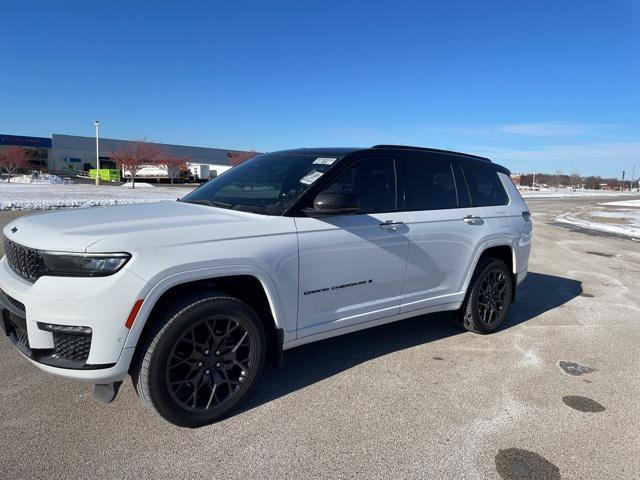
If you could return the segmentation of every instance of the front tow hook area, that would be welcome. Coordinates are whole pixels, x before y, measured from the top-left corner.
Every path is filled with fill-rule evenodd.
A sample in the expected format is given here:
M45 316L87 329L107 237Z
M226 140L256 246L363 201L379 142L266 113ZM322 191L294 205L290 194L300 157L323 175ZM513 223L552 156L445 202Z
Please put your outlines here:
M122 382L115 382L108 384L96 384L94 387L93 397L94 399L103 403L111 403L116 397Z

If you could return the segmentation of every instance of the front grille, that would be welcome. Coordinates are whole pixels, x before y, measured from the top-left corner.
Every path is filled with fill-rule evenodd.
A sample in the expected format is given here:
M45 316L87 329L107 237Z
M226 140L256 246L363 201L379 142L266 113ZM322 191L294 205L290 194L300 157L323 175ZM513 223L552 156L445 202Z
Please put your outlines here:
M22 277L32 282L38 279L38 258L39 256L37 250L22 246L12 241L5 237L3 237L3 246L9 267L16 273Z
M26 350L30 350L30 347L27 332L18 326L14 323L8 320L7 325L7 332L11 338L13 335L13 339L19 344L23 346Z
M71 334L55 332L53 333L54 349L56 355L67 360L86 361L89 355L91 340L91 334Z
M19 311L23 313L26 311L24 304L12 297L5 293L4 291L0 290L0 306L3 302L6 305L10 305Z

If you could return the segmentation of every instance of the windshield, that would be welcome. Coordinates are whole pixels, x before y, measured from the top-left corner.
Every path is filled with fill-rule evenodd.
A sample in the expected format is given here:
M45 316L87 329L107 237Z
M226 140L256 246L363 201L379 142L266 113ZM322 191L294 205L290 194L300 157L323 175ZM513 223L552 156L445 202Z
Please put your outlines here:
M277 152L258 156L244 162L210 181L184 197L181 202L196 203L269 215L282 215L302 194L309 186L319 179L338 158L310 153L290 152Z

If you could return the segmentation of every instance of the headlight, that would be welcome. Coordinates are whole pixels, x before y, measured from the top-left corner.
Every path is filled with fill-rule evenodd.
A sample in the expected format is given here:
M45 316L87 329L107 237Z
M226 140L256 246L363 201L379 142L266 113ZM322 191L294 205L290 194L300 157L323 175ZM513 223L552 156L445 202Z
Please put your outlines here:
M127 253L92 253L88 254L63 252L39 251L40 263L38 270L39 276L47 275L58 276L84 276L88 277L107 276L115 273L121 269L132 256Z

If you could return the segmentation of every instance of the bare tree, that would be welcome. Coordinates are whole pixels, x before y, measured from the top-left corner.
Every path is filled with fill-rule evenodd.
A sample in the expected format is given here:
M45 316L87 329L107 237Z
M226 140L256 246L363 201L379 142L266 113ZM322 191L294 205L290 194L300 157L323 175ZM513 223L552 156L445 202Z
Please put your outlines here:
M578 171L577 170L573 170L570 175L570 179L572 187L575 188L580 185L581 181L581 177Z
M554 176L555 178L554 177L555 190L557 191L559 186L562 181L563 171L562 169L557 169Z
M19 146L11 146L0 152L0 169L5 171L8 176L8 182L10 182L11 176L14 173L19 169L26 169L30 167L29 158L24 148Z
M173 187L174 181L175 178L179 178L181 171L186 168L186 164L190 159L187 157L182 157L174 156L163 154L157 161L156 166L166 171L167 175L170 179L171 186Z
M231 152L227 153L227 157L230 159L230 163L233 167L247 160L256 156L256 152L253 150L246 152Z
M123 172L123 176L127 171L131 176L132 188L135 188L135 180L136 176L142 168L151 165L157 165L163 156L163 152L161 148L152 143L144 141L138 141L127 144L123 149L109 153L110 157Z

